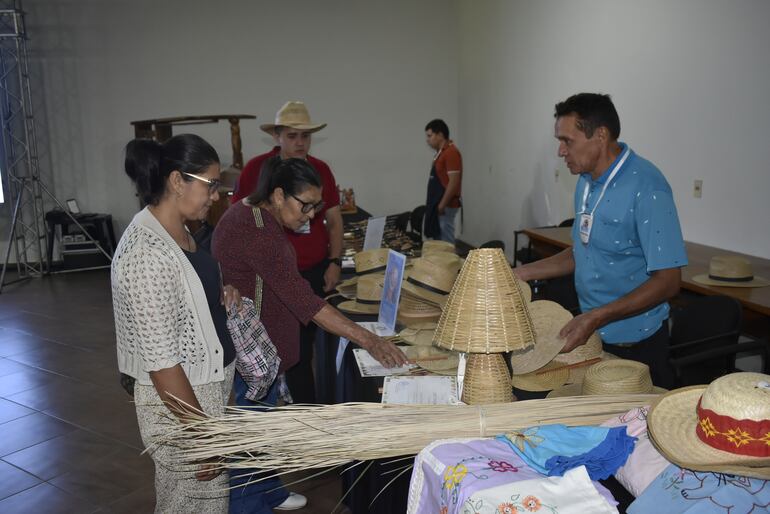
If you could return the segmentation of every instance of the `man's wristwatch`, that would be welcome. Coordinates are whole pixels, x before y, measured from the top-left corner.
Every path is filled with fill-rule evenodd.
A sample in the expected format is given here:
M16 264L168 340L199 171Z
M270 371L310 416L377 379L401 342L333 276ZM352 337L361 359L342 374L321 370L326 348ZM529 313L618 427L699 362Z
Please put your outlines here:
M329 258L328 261L331 264L335 264L339 267L341 268L341 259L337 257L335 258Z

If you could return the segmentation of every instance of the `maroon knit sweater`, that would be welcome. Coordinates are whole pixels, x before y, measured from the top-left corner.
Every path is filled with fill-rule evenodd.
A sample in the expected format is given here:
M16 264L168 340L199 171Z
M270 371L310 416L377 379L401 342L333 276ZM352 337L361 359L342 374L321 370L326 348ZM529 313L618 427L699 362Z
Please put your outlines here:
M242 296L254 299L257 286L257 276L262 279L262 296L260 318L277 349L281 360L279 374L299 361L299 345L300 323L307 325L326 303L314 294L308 282L299 274L295 250L289 242L282 228L267 209L257 208L257 215L251 207L239 202L230 207L216 225L212 240L212 253L221 265L224 282L237 288Z

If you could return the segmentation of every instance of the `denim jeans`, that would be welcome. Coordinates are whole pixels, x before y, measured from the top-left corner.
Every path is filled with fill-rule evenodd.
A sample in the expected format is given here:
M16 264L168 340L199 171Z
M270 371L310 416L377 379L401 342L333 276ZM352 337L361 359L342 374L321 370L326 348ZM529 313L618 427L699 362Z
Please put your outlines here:
M230 499L229 514L273 514L272 508L281 504L290 495L278 478L270 478L247 485L234 488L230 490ZM236 370L234 382L236 405L243 406L253 406L261 404L271 406L276 404L278 393L277 382L272 385L266 397L258 404L245 398L247 385ZM259 478L260 474L254 475L255 470L230 470L230 486L245 484L252 480Z
M455 219L459 208L450 208L448 207L444 209L444 214L439 216L439 222L441 234L441 240L455 244Z

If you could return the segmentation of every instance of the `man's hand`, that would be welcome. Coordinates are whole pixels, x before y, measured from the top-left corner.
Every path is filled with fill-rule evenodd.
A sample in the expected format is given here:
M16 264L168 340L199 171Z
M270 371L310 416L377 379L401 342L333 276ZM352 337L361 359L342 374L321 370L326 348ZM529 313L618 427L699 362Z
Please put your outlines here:
M366 349L377 361L387 368L398 367L406 364L408 361L404 353L394 344L375 335L375 342L369 345Z
M597 311L592 311L577 316L568 322L559 332L559 336L565 340L565 344L560 353L566 353L571 351L577 347L586 343L588 339L601 325L600 321L595 313Z
M334 289L339 282L341 272L341 268L335 263L330 263L324 273L324 291L328 292Z
M437 213L441 216L445 214L445 206L438 205L437 208Z

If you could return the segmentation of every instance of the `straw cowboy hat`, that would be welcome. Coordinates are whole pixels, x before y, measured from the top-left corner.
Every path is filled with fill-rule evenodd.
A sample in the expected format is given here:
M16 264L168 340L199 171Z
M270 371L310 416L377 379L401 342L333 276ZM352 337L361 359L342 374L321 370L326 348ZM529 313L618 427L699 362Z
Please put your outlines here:
M371 274L376 274L384 279L384 272L386 268L389 250L388 248L379 248L377 249L371 249L356 253L353 258L354 260L356 276L343 281L338 284L336 289L342 294L344 289L348 291L356 285L359 276Z
M311 122L309 113L304 103L299 101L288 101L276 112L275 123L271 124L264 124L260 125L260 129L272 136L275 132L276 127L287 127L308 132L316 132L326 127L326 123L320 124L315 124Z
M432 322L421 322L413 325L402 330L398 335L405 343L415 346L432 346L434 333L435 333L436 323Z
M525 391L550 391L569 383L570 370L564 367L566 365L553 362L546 364L543 368L529 373L518 375L513 375L511 381L512 386Z
M744 257L736 255L721 255L710 258L708 274L700 274L693 277L693 281L706 285L729 287L761 287L770 285L770 281L765 278L753 275L752 265L750 261Z
M456 373L459 362L459 353L440 349L434 346L407 346L401 348L408 359L415 362L419 367L432 372L444 371Z
M667 392L666 390L653 385L648 366L640 362L623 359L616 359L600 362L591 366L586 370L585 377L582 383L571 384L551 391L547 396L548 398L574 396L586 396L608 394L651 394Z
M402 291L397 312L397 321L408 327L417 326L421 326L425 323L435 322L438 321L441 315L441 309L419 298L409 296Z
M532 321L535 340L533 348L526 353L512 354L510 359L513 375L519 375L538 370L553 360L564 347L565 341L558 335L562 327L573 318L572 314L557 303L549 300L540 300L529 303L528 308Z
M375 314L379 313L380 304L383 291L383 282L382 277L370 275L360 276L356 286L356 296L354 300L346 301L341 303L336 307L341 311L353 314Z
M454 244L445 241L439 240L427 240L423 242L422 249L422 256L429 254L439 252L455 254L455 248Z
M653 404L647 417L648 433L652 442L666 459L684 468L770 479L770 375L757 373L741 372L720 377L708 385L686 387L672 391L660 397Z
M464 261L458 256L452 253L442 252L435 252L414 260L412 268L406 273L402 286L402 291L416 297L424 299L436 305L443 305L446 301Z

